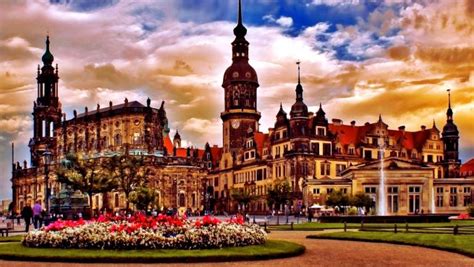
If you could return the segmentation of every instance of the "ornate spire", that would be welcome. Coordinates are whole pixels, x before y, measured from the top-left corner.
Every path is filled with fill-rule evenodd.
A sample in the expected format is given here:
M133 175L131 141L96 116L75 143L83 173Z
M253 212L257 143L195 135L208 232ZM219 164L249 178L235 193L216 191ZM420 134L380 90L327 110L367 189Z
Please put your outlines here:
M447 89L448 95L448 107L446 115L447 113L447 119L448 121L453 120L453 112L451 108L451 104L450 93L451 89Z
M286 117L286 115L287 115L282 106L282 103L280 103L280 108L278 114L277 112L277 117Z
M299 101L303 101L303 88L301 84L300 73L300 61L297 61L296 63L298 67L298 83L296 87L296 100Z
M238 17L238 23L237 25L234 29L234 33L237 38L244 38L247 32L247 30L243 24L242 19L242 7L241 0L239 0Z
M46 40L46 50L43 56L42 55L42 60L45 66L51 66L53 61L54 61L54 57L51 53L50 50L50 46L49 35L47 35Z

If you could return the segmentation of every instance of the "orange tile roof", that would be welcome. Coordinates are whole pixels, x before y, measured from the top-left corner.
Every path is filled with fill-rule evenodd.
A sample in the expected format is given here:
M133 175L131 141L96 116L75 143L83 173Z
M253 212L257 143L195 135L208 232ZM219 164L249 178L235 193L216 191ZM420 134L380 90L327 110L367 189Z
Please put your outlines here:
M259 132L255 132L254 135L255 143L256 141L257 153L261 156L263 156L263 149L269 138L269 134L268 133L266 134Z
M469 171L470 172L474 173L474 158L471 159L465 163L461 165L461 169L460 170L462 175L468 175Z
M222 153L223 149L219 147L215 146L213 146L209 149L211 149L212 164L215 166L217 166L218 165L220 160L222 156Z

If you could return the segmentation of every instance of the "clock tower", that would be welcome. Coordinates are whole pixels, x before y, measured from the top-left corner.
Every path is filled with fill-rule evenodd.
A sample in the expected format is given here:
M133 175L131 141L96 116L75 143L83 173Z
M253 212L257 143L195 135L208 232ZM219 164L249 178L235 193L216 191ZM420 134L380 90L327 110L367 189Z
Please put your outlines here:
M225 72L222 86L225 92L225 110L220 114L223 121L223 141L224 153L230 153L235 156L243 148L246 135L250 128L254 132L258 132L258 122L261 116L257 109L257 94L258 82L257 73L249 63L248 48L249 44L245 37L247 31L242 22L242 9L241 0L239 0L238 19L237 25L234 29L235 40L232 43L232 63Z

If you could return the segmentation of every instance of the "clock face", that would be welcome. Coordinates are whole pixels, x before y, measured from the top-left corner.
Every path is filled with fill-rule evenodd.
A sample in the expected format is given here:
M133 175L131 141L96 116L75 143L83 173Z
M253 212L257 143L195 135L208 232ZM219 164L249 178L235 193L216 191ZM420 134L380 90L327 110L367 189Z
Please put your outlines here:
M232 127L235 129L239 128L240 124L240 121L238 120L232 120Z

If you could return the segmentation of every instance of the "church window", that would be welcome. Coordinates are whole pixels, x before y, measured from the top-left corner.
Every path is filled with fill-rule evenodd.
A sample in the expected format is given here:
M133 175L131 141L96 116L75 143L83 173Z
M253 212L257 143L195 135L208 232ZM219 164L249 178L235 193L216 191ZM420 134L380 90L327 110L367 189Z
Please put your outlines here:
M115 202L114 204L115 208L119 207L119 203L120 205L119 200L119 194L117 193L115 193L114 198L114 202Z
M185 197L184 193L180 193L179 196L179 205L180 207L184 207L185 205Z

